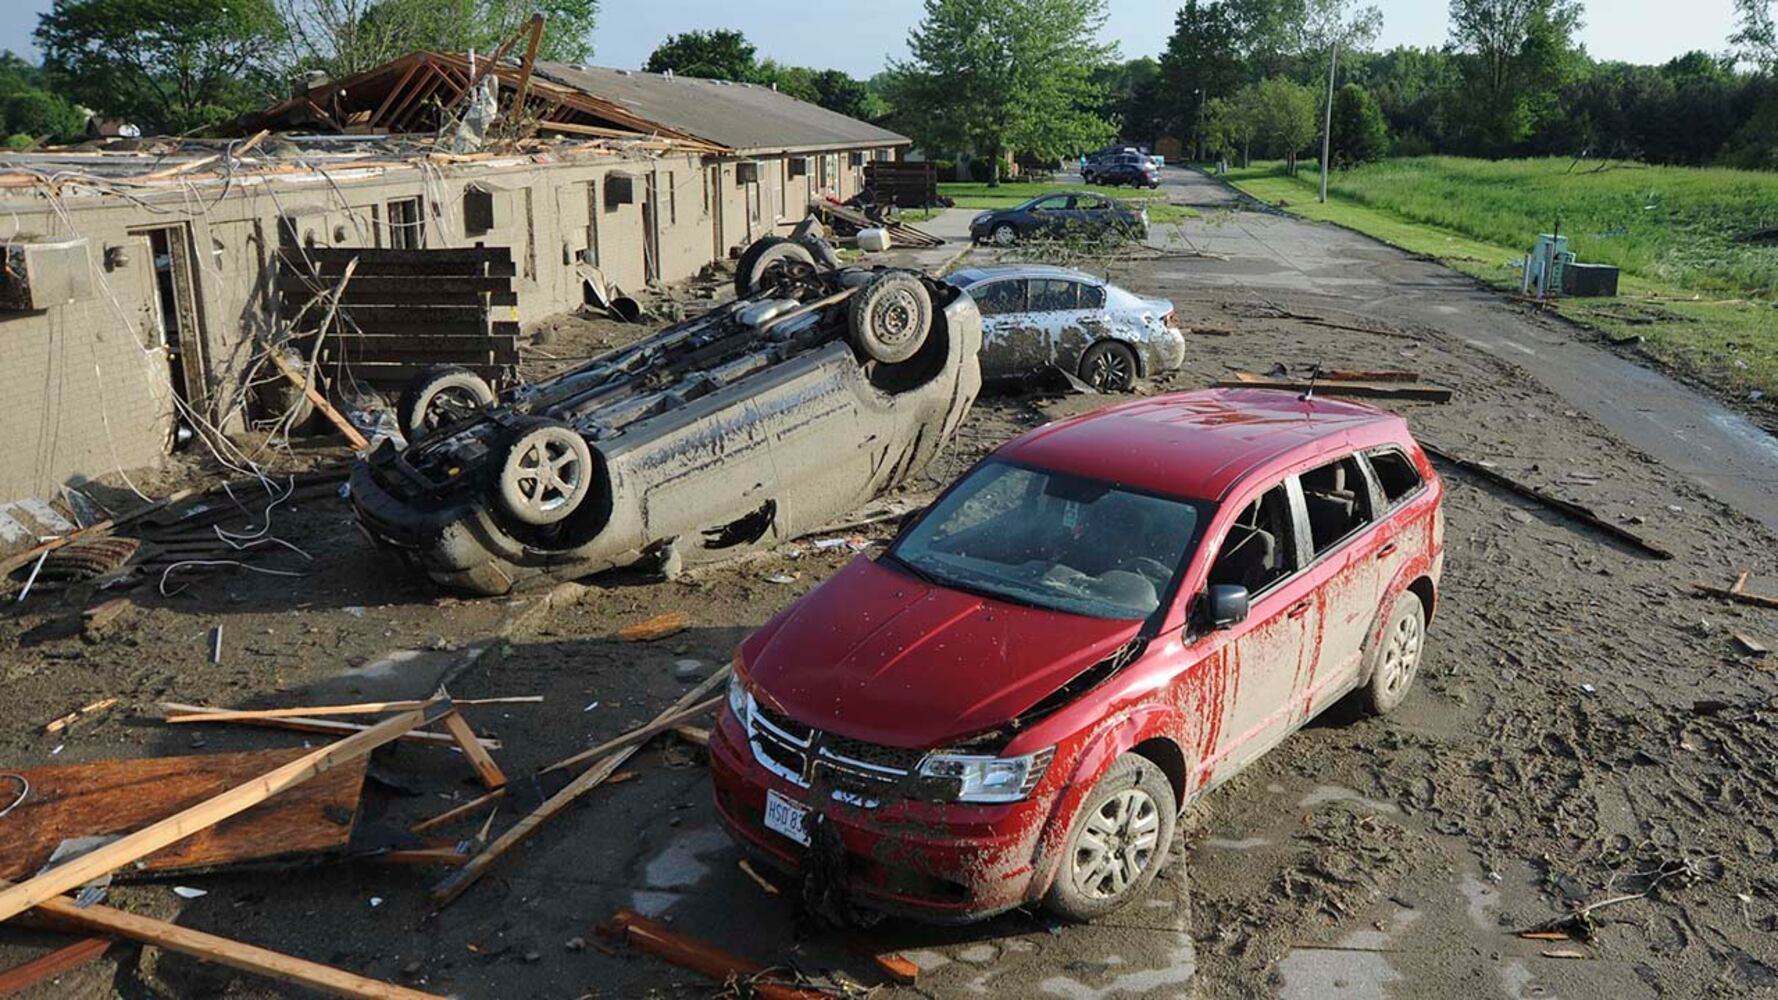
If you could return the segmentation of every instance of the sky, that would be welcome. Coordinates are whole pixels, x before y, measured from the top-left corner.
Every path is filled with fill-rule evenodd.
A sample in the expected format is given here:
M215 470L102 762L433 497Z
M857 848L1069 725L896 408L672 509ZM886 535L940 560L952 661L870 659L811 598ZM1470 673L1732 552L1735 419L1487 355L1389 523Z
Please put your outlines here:
M918 0L604 0L595 34L595 64L638 69L655 46L669 34L694 29L735 28L744 32L764 56L792 65L840 69L862 78L883 69L890 58L904 57L906 35L922 13ZM1594 58L1656 64L1690 50L1721 51L1733 29L1732 0L1589 0L1581 42ZM1158 55L1167 40L1180 0L1110 0L1111 15L1105 34L1118 43L1123 56ZM1442 0L1375 0L1385 16L1379 46L1443 44L1447 31L1447 4ZM38 14L51 6L52 0L0 0L0 48L37 56L30 37Z

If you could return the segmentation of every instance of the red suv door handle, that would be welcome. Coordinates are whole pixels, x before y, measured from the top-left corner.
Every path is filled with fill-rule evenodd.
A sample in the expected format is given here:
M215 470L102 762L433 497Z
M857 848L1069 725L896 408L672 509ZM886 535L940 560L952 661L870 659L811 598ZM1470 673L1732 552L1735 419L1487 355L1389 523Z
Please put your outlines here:
M1388 543L1377 551L1375 558L1379 560L1386 558L1396 553L1398 546L1394 543Z
M1287 610L1287 617L1293 619L1299 619L1307 614L1311 603L1309 600L1305 600Z

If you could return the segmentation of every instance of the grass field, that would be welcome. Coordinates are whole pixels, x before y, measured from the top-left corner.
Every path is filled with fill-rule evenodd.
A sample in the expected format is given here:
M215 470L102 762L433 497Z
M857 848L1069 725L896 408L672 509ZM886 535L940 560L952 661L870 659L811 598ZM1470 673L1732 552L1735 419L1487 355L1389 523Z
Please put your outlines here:
M1169 204L1160 190L1082 184L1007 182L994 189L983 183L939 183L939 193L954 200L956 207L972 209L1012 208L1036 196L1061 191L1091 191L1123 202L1144 205L1148 208L1151 224L1168 224L1196 217L1199 213L1187 207ZM910 220L931 216L905 213Z
M1598 329L1615 340L1641 335L1648 355L1737 396L1755 391L1778 400L1778 242L1738 238L1778 227L1778 174L1622 165L1600 170L1558 159L1489 162L1446 157L1395 160L1339 173L1330 178L1330 203L1316 202L1318 177L1311 167L1290 178L1274 163L1231 172L1227 179L1252 196L1303 216L1338 223L1416 253L1437 257L1456 269L1498 285L1517 289L1520 272L1511 263L1524 257L1538 233L1550 231L1558 216L1580 261L1617 264L1624 271L1618 299L1564 299L1557 307L1563 315Z

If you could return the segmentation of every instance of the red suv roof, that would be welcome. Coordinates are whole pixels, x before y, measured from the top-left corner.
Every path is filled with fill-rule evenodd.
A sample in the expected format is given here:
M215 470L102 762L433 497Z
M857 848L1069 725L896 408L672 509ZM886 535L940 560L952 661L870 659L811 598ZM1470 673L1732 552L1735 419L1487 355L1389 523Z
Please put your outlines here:
M1398 416L1365 405L1319 397L1303 402L1296 393L1256 389L1209 389L1168 394L1129 402L1040 427L1005 444L996 454L1013 461L1121 484L1143 490L1202 500L1220 500L1236 482L1259 466L1303 451L1314 453L1319 442L1366 426L1393 425L1405 436L1405 422Z

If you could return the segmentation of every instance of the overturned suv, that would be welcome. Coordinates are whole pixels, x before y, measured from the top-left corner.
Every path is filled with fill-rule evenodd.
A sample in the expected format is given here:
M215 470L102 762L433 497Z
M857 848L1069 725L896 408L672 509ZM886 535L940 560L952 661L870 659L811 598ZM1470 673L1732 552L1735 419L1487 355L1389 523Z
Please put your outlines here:
M807 233L757 241L738 260L735 301L549 378L496 393L462 368L424 372L402 396L399 417L410 444L383 443L353 470L352 496L359 522L373 538L448 588L488 595L641 562L669 568L791 538L865 502L923 469L953 435L979 390L980 317L969 295L915 271L840 266L829 247Z

